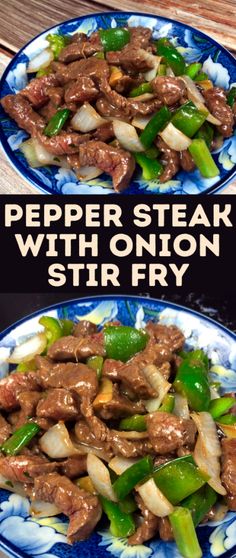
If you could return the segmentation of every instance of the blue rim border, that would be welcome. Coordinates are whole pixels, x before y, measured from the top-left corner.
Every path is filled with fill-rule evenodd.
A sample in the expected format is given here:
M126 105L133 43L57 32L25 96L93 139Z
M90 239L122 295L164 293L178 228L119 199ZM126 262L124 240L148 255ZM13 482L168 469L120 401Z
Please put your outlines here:
M15 55L5 70L0 81L0 97L1 99L2 84L5 80L8 73L11 69L16 59L25 49L29 45L36 39L46 32L50 31L57 27L63 23L72 23L77 21L80 22L89 17L97 17L103 14L104 16L129 15L129 14L137 16L151 17L172 23L176 23L182 27L196 32L226 53L231 58L232 63L236 65L236 61L234 57L230 52L230 51L205 33L189 25L176 20L157 15L151 13L127 11L109 11L105 12L101 12L91 13L75 18L68 20L62 21L55 25L46 29L37 35L22 47ZM21 162L17 160L7 141L0 123L0 140L3 151L14 168L21 177L44 193L52 194L51 190L46 186L42 186L37 178L34 180L25 176L25 169ZM223 179L215 186L210 187L207 191L200 193L203 195L215 194L225 188L236 176L236 165L232 175L230 171L229 171L224 179ZM79 194L70 194L73 195L80 195Z
M72 299L70 299L50 305L25 316L25 317L18 320L4 330L0 334L0 341L7 335L9 334L12 329L17 327L23 324L27 320L36 317L45 311L53 310L62 307L77 303L87 303L91 301L102 300L131 299L136 301L142 304L148 301L162 305L180 311L184 311L204 320L211 323L219 329L226 333L236 342L236 334L215 320L197 311L191 309L185 306L165 300L148 297L133 295L124 294L118 295L117 294L113 295L96 295L88 297L84 297Z

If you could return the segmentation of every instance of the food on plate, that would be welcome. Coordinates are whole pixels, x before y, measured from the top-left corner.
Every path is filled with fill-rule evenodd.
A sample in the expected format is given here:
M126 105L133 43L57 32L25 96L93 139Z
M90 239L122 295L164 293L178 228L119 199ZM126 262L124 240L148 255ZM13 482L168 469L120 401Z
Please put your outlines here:
M0 381L0 486L31 499L31 513L43 516L65 513L69 520L67 538L70 543L86 539L96 527L102 516L106 517L112 536L126 538L130 545L140 544L154 537L159 537L165 541L175 540L181 554L187 558L199 558L202 554L195 528L201 523L218 517L222 511L236 510L236 431L235 394L220 394L220 385L213 385L209 373L210 361L201 348L186 352L184 335L178 328L151 321L141 330L115 322L106 323L102 329L85 319L77 323L45 315L39 319L39 331L12 349L7 359L12 371Z
M208 75L202 71L202 64L198 62L187 64L179 49L174 46L169 38L154 39L149 28L139 26L135 27L100 29L89 36L83 33L75 33L70 35L50 34L46 38L48 46L29 61L27 69L29 80L28 85L15 95L6 95L1 101L3 108L17 124L29 134L30 138L21 144L20 148L30 166L36 168L43 166L56 165L73 169L79 180L88 181L104 173L110 174L115 192L122 192L128 187L135 171L139 168L145 181L157 179L163 183L173 178L180 169L191 172L196 166L204 178L213 178L220 173L210 152L222 143L223 139L232 136L236 109L236 90L234 86L228 91L214 86Z

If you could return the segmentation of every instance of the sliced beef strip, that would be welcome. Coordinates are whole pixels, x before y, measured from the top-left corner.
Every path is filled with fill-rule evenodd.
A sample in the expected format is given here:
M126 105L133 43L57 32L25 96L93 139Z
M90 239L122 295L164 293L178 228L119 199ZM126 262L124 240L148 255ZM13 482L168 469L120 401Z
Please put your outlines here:
M59 361L76 361L81 359L85 359L91 356L97 355L101 356L105 356L104 342L103 333L97 333L89 335L78 337L72 336L68 336L62 337L53 343L49 348L48 352L48 356L54 360Z
M77 405L72 394L68 390L61 388L57 388L48 391L45 397L39 401L36 411L36 416L39 417L53 419L54 421L65 420L63 421L71 420L77 418L79 413Z
M79 153L81 144L90 140L90 134L79 134L75 132L67 132L63 130L58 134L52 137L48 137L42 133L37 133L37 138L47 151L57 156L60 156L70 154Z
M124 365L125 364L121 361L112 359L105 359L102 370L102 376L112 380L113 381L117 381L118 377L118 369Z
M39 401L42 397L44 393L37 391L24 391L18 394L17 399L21 408L18 417L15 427L16 429L21 426L31 418L35 416L36 412L36 408Z
M118 149L110 145L105 144L104 142L93 140L80 146L80 162L81 166L95 166L112 176L114 191L121 192L127 188L129 184L135 168L135 161L132 154L122 149Z
M145 72L153 67L153 63L151 59L147 55L147 51L135 42L132 43L128 43L122 50L118 51L113 51L107 52L106 57L109 64L115 65L119 65L127 71L136 72Z
M176 77L161 76L157 76L151 83L153 89L157 96L163 104L169 106L176 105L176 103L180 102L184 96L186 91L186 87L184 83L180 78Z
M56 74L51 73L51 74L35 78L30 81L26 87L22 90L20 94L28 99L32 106L38 109L46 103L49 99L49 91L50 87L56 87L59 85L58 80L55 75Z
M124 117L130 117L136 114L140 114L145 115L151 114L161 106L162 104L161 100L157 98L146 102L141 101L130 98L127 98L113 90L105 79L101 82L100 89L104 94L109 104L117 109L122 116L122 113Z
M137 45L137 46L142 48L143 49L147 49L150 45L150 41L152 37L152 32L149 28L140 26L136 26L138 27L130 27L129 29L131 37L130 38L130 44L133 45Z
M100 41L99 32L94 32L89 39L86 35L82 34L78 34L78 40L73 40L70 44L63 48L59 56L59 61L66 64L83 58L87 58L100 51L103 51L103 47Z
M93 81L90 77L82 76L78 80L69 82L65 89L65 100L66 104L71 103L82 103L86 101L91 102L98 98L99 92L95 86Z
M60 473L71 479L77 478L85 473L87 473L87 455L76 455L66 459L65 461L60 463Z
M179 328L175 326L167 326L159 323L155 323L150 321L146 324L145 329L150 337L154 337L155 341L169 348L171 352L182 350L185 342L185 339L183 334Z
M19 408L20 404L18 398L19 394L24 391L32 391L39 390L39 383L37 378L37 374L32 372L32 373L23 374L21 373L12 373L8 376L4 378L0 381L0 408L5 410L9 412L10 411Z
M106 143L114 138L114 133L113 124L112 122L108 122L97 128L93 135L93 139L97 141L101 141Z
M140 545L144 542L154 537L158 531L159 523L159 518L152 513L145 505L140 495L136 495L135 498L137 504L141 512L143 519L143 521L134 534L128 538L128 543L132 545Z
M48 122L52 117L57 112L58 108L62 106L64 102L64 89L61 87L51 87L47 88L47 95L49 99L49 100L46 105L45 105L40 109L40 113L45 119Z
M12 427L2 415L0 412L0 445L2 445L10 436L12 432Z
M94 79L99 82L102 79L108 79L110 72L108 64L105 60L94 58L96 57L90 57L92 58L78 60L66 65L59 62L53 62L52 67L55 72L56 76L62 85L63 85L72 80L76 80L82 77L86 76Z
M180 164L181 168L187 172L192 172L195 168L195 164L193 159L189 151L187 150L185 150L180 152Z
M213 87L209 89L202 92L203 95L206 101L206 105L209 110L221 123L217 128L221 134L225 137L229 137L233 134L234 118L233 112L231 108L227 103L227 99L225 91L219 87Z
M179 169L180 164L180 160L179 153L171 148L166 144L162 138L158 137L156 141L155 140L156 145L161 152L161 161L164 167L164 170L159 178L160 182L164 183L165 182L171 180L175 176Z
M78 540L83 540L87 538L93 530L100 519L102 514L101 506L97 497L79 488L75 485L67 478L56 473L46 475L42 474L34 481L34 494L35 498L41 500L53 503L60 509L60 511L69 517L69 525L67 533L68 542L72 543Z
M108 462L115 453L112 451L110 443L105 441L102 441L96 437L96 430L91 430L89 426L85 420L81 420L76 423L75 428L75 433L77 440L81 443L96 449L102 452L105 458L106 457Z
M78 337L90 335L97 333L97 325L87 320L82 320L76 324L75 325L72 334L74 335L72 336Z
M39 475L54 472L57 468L58 464L54 462L50 462L43 458L39 456L33 455L34 456L26 455L18 455L16 456L0 457L0 470L1 474L9 480L13 482L32 483L34 478L38 477Z
M115 455L121 455L124 457L129 458L145 456L145 455L153 453L153 449L151 444L148 439L142 439L130 440L120 436L119 431L110 430L107 440L109 442L112 449Z
M122 417L133 416L131 415L146 413L145 408L141 401L137 402L133 402L123 395L119 394L119 390L117 385L113 385L112 393L110 401L102 402L98 404L93 403L93 408L98 416L105 420L114 419Z
M161 454L170 453L187 444L193 444L194 442L196 431L196 426L192 420L183 419L166 412L155 412L148 415L146 420L148 433L150 441L156 453Z
M42 369L43 370L38 371L38 375L41 385L44 389L55 388L64 388L65 390L69 390L78 395L81 399L86 398L93 400L98 392L98 381L96 371L81 363L58 363L53 366L50 371ZM74 412L74 406L70 409Z
M38 132L43 130L45 126L45 122L44 118L34 111L31 105L27 99L18 93L17 95L7 95L1 99L1 103L5 111L17 124L21 128L27 132L33 137L37 136Z
M102 97L97 100L96 105L97 112L102 116L104 117L108 117L121 119L121 120L126 122L130 122L132 115L130 114L127 116L122 109L119 109L111 104L105 97Z
M52 420L47 418L39 417L34 417L34 422L37 423L41 430L46 431L53 426L54 426L55 422L55 421Z
M226 438L221 440L222 452L222 477L221 475L222 482L226 489L227 493L227 503L230 510L236 511L236 438L228 439L230 438Z
M164 517L159 519L159 534L161 539L165 541L170 541L174 540L174 537L172 528L168 517Z

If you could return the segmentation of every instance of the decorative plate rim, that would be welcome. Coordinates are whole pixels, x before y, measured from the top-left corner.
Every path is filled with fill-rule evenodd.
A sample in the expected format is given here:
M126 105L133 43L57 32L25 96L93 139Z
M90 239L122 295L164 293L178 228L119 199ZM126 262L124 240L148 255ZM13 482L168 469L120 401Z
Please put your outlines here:
M102 16L130 16L152 17L159 20L175 23L185 29L196 32L214 45L221 49L221 51L228 55L235 66L236 64L236 60L229 50L213 38L197 28L184 23L176 19L160 16L155 14L136 11L115 11L95 12L65 20L47 28L28 41L14 56L4 71L0 81L0 97L1 99L2 88L7 76L16 60L24 51L28 46L42 35L62 25L71 24L77 21L82 21L90 17L96 18ZM38 189L45 194L53 194L49 186L40 184L39 179L35 177L35 180L25 174L25 169L21 162L15 156L14 152L10 147L0 122L0 142L5 155L14 169L24 180ZM220 180L217 184L210 187L205 191L200 193L203 195L215 194L224 189L229 183L233 181L236 176L236 165L233 171L229 170L225 177ZM112 195L116 195L116 192L109 194ZM156 195L155 193L151 194L149 191L149 195ZM174 194L166 194L170 196ZM79 195L77 194L69 194L72 195Z

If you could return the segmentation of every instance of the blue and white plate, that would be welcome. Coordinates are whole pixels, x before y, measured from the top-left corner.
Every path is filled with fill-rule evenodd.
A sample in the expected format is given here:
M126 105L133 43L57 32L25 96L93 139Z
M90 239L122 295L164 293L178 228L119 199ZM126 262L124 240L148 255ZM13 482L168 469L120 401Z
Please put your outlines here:
M159 321L164 324L176 324L185 334L187 349L202 347L212 361L211 377L221 382L223 391L236 391L236 335L212 320L198 313L178 305L153 299L130 296L98 296L78 300L66 301L40 311L19 321L0 335L0 372L1 378L8 373L7 366L4 362L13 347L41 329L38 323L40 316L45 314L60 318L67 318L77 321L83 319L91 320L100 327L107 321L117 319L125 324L140 328L149 320ZM66 543L67 519L62 515L50 518L38 519L29 516L29 503L27 499L0 489L0 547L9 557L26 558L78 558L79 556L105 558L181 558L174 542L167 543L157 539L145 544L136 546L128 546L126 540L114 538L101 523L97 531L87 541L75 543L72 547ZM236 513L228 513L224 521L211 523L198 528L198 534L203 553L203 558L221 557L232 558L236 556Z
M72 34L78 32L83 32L89 35L99 28L107 28L126 25L133 26L142 25L150 28L155 39L168 36L184 56L187 62L198 61L203 62L203 71L207 72L214 85L228 89L232 84L236 84L236 62L233 56L223 47L211 38L197 30L185 24L170 19L137 13L109 12L80 17L63 23L50 29L52 33ZM20 144L29 136L19 128L6 114L0 107L0 139L5 153L17 172L25 179L44 193L57 194L114 194L111 179L105 174L87 183L79 181L72 170L59 169L54 166L37 169L30 168L22 153L18 149ZM130 186L123 194L157 194L161 193L170 194L194 194L219 192L233 179L236 173L236 131L234 136L224 141L223 146L213 154L220 171L220 175L212 179L203 179L198 170L188 173L181 171L171 180L164 184L160 184L158 180L146 182L142 179L139 170L134 174ZM27 63L47 45L45 39L49 29L34 39L21 49L11 62L5 71L0 84L0 98L8 94L18 92L27 85L27 75L26 71Z

